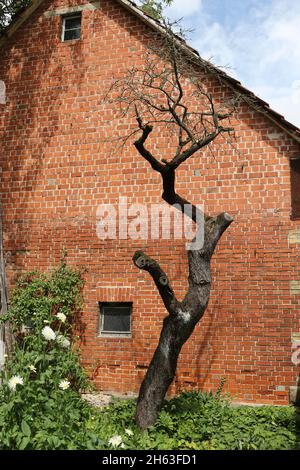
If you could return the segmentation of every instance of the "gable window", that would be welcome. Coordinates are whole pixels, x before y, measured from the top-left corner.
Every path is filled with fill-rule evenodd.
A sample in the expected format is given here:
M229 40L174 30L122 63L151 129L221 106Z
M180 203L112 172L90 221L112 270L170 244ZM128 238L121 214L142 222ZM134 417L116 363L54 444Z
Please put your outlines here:
M300 158L293 160L290 161L291 169L291 192L292 212L292 219L300 219Z
M76 14L65 16L62 17L62 40L63 42L71 40L76 40L80 39L81 35L81 13L76 13Z
M131 337L131 326L132 304L131 302L105 302L99 303L100 311L100 319L99 326L100 324L99 332L100 336L118 336Z

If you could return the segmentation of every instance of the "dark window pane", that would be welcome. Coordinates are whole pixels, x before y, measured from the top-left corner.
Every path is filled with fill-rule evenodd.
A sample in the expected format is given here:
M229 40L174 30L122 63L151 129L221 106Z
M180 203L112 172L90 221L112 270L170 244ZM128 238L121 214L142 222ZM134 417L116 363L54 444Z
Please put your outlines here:
M66 18L65 21L65 30L72 29L80 29L81 27L81 17L78 17L74 18Z
M292 203L292 216L295 220L296 218L300 218L300 158L295 160L291 160L291 183Z
M78 28L77 30L73 30L65 31L64 37L64 41L71 40L80 39L80 31Z
M63 18L63 41L74 40L80 39L81 33L81 15L76 15L78 16L64 17Z
M101 331L105 333L113 332L118 333L130 333L131 329L131 317L132 303L103 303L101 306Z

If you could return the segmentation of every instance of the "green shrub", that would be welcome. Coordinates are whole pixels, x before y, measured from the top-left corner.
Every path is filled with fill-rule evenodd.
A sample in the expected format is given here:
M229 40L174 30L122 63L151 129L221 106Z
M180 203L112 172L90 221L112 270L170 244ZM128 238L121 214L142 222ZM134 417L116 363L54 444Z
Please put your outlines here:
M79 313L81 306L81 291L83 284L80 272L69 268L62 262L58 269L48 275L30 273L20 279L11 299L10 311L1 321L9 321L15 334L16 342L13 357L7 359L2 373L0 391L0 449L100 449L207 450L249 450L275 450L299 448L299 413L293 407L232 407L228 399L221 396L223 381L216 393L187 392L166 402L155 425L143 433L134 425L135 400L117 401L103 410L96 410L81 398L80 391L90 386L79 360L79 353L73 333L73 325L80 329Z
M0 321L9 321L16 338L13 356L6 360L4 371L2 372L0 394L0 449L27 449L74 448L75 444L80 446L80 429L83 421L90 417L90 409L81 399L79 390L88 387L88 380L79 362L79 354L74 344L72 326L81 306L81 291L83 284L81 273L69 268L62 262L58 269L48 275L43 275L36 272L27 274L20 279L12 295L9 312Z
M124 449L195 450L282 450L299 448L299 436L297 432L297 418L294 408L269 406L259 407L244 406L236 407L231 406L229 399L224 398L217 394L196 392L187 392L165 403L164 407L155 426L142 433L134 426L135 401L123 401L115 403L96 416L91 425L93 430L105 444L105 448L109 448L107 444L107 436L116 436L121 438ZM127 434L126 429L132 431L132 435Z

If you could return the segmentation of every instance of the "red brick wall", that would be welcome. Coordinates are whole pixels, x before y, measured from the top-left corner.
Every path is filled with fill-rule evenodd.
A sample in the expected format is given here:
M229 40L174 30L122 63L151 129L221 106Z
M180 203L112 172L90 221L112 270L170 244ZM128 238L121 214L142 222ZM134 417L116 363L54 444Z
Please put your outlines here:
M127 196L129 203L160 203L160 176L151 171L129 142L123 153L105 142L105 138L116 136L125 122L111 122L115 112L101 100L113 74L141 62L147 45L147 27L113 0L101 0L101 10L83 11L83 34L80 42L60 43L60 17L46 18L43 13L50 9L79 4L76 0L55 0L46 2L21 28L1 51L0 77L7 85L7 105L0 105L0 123L2 180L1 187L4 215L5 249L10 286L21 271L36 268L46 271L58 263L62 249L67 249L69 264L87 267L83 320L86 324L83 352L83 361L100 389L121 392L137 391L157 342L165 310L155 288L146 273L137 271L130 259L136 249L144 249L165 268L179 298L183 296L187 285L187 267L186 254L183 242L122 240L100 241L96 235L96 213L99 203L117 203L119 196ZM173 392L192 386L216 390L222 376L227 379L225 387L235 398L243 401L285 403L288 396L288 387L294 384L300 369L291 363L291 334L299 331L299 295L291 295L289 282L300 280L299 244L288 244L290 230L300 229L300 222L290 220L291 203L289 158L300 153L296 144L265 117L243 105L235 124L238 151L220 141L186 163L178 173L177 191L194 203L205 203L207 213L226 211L235 216L235 222L222 239L213 261L213 290L208 310L182 352ZM100 338L97 334L99 301L133 301L132 338ZM168 141L156 133L152 148L166 157L171 150ZM216 98L229 91L211 83Z

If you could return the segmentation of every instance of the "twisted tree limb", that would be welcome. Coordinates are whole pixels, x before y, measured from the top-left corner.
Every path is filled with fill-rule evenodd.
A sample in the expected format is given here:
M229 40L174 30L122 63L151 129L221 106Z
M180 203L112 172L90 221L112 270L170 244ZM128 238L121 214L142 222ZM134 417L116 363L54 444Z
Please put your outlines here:
M158 345L141 386L136 409L136 423L142 430L154 424L163 403L165 395L175 376L178 358L182 347L192 333L196 325L202 317L208 304L211 287L211 278L210 261L220 237L234 220L228 213L221 213L216 217L204 216L204 243L200 250L188 250L189 278L189 285L188 290L182 302L178 301L171 286L167 275L157 262L138 250L133 257L134 265L140 269L149 272L159 292L163 302L169 314L164 320ZM144 126L139 118L139 124L143 133L141 138L134 143L140 153L150 164L152 168L160 173L162 177L163 189L162 197L168 204L173 205L187 215L195 222L200 221L198 208L177 194L175 190L175 169L185 160L175 161L175 165L167 163L161 164L145 147L145 142L151 131ZM189 204L191 210L185 211Z
M235 110L235 102L217 106L209 92L206 81L201 82L202 73L190 59L189 55L183 52L180 41L169 26L165 25L165 34L160 34L154 38L152 50L145 57L144 67L134 66L123 77L116 80L111 88L114 103L118 101L123 109L122 117L126 119L131 108L135 113L137 128L129 134L132 136L139 132L139 137L134 143L136 149L153 170L159 173L162 179L162 199L190 218L204 234L203 244L198 246L197 236L187 251L189 269L188 288L183 300L179 301L176 297L167 275L157 261L139 250L132 258L136 267L149 273L157 288L168 314L164 320L159 342L141 386L136 409L136 423L142 430L154 424L168 389L174 378L180 351L202 317L208 304L212 281L211 277L210 262L219 239L234 220L229 214L224 213L214 216L204 213L176 192L176 170L190 158L199 157L201 150L232 133L233 129L230 125L230 117ZM158 158L147 146L147 141L151 137L155 124L168 129L168 137L174 136L176 151L168 160ZM119 98L115 99L116 88ZM223 125L224 120L229 121Z

